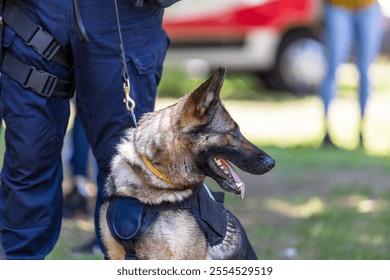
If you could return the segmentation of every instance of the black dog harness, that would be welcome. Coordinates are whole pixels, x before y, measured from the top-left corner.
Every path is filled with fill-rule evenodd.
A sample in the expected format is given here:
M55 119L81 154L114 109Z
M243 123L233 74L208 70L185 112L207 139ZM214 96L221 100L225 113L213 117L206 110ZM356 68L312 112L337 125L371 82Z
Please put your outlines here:
M171 210L187 209L195 218L200 229L204 235L208 244L211 246L219 245L223 240L226 234L227 222L226 210L223 204L224 198L224 193L218 192L211 192L206 186L202 185L198 189L192 196L180 202L174 203L166 202L160 205L150 205L142 204L139 200L129 197L115 197L109 198L109 205L106 214L106 218L112 235L118 243L122 244L126 252L125 259L130 260L135 260L139 259L134 248L136 244L143 239L157 220L161 212Z

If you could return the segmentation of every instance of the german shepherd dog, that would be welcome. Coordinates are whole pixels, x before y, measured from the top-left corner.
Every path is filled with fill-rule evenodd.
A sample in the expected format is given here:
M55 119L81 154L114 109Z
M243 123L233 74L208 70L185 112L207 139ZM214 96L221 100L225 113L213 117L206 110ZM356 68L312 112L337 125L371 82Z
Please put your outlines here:
M261 175L271 170L275 164L274 160L263 151L247 140L241 133L238 126L221 103L220 92L226 73L226 69L220 66L211 77L191 93L183 97L175 104L161 110L146 114L141 120L138 127L128 129L124 137L117 147L117 152L111 163L111 173L107 180L105 190L108 197L132 197L147 205L157 205L167 202L175 203L188 198L201 187L206 175L213 178L224 191L244 197L245 186L230 163L249 173ZM206 240L191 212L185 209L163 211L144 238L134 246L139 259L256 259L256 255L249 242L241 224L233 214L226 210L226 234L219 244L211 246ZM102 207L100 218L100 227L102 238L110 259L124 259L125 254L124 246L117 241L110 232L106 216L108 201Z

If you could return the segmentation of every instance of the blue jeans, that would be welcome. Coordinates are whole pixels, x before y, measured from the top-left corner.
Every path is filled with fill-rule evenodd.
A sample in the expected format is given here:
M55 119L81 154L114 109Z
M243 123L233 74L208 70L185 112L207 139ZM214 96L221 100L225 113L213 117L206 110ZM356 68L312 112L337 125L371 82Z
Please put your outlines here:
M69 116L69 100L54 97L46 98L26 89L3 73L0 78L1 91L0 98L3 110L3 117L7 126L5 134L6 146L3 168L1 174L0 201L0 227L4 249L8 259L43 259L52 250L60 233L62 213L62 171L61 150ZM23 1L16 1L22 10L51 33L60 43L71 50L74 63L74 78L76 85L77 112L84 127L89 144L98 163L98 194L95 212L96 235L100 241L97 221L100 207L105 197L103 189L105 179L109 173L110 161L115 151L115 147L126 128L132 126L132 119L123 102L123 91L120 58L113 1L101 0L88 0L80 1L81 14L90 42L84 43L80 41L75 30L75 23L72 0L59 0L43 1L37 0ZM162 27L163 9L155 6L133 7L128 0L118 0L127 64L131 82L131 94L137 105L135 112L138 119L143 113L153 111L157 88L161 75L163 62L168 45L168 39ZM3 47L25 63L58 76L63 79L72 79L71 72L52 62L47 61L24 43L7 25L4 30Z
M325 7L325 39L328 53L327 58L328 68L320 90L320 94L323 101L326 115L328 114L329 106L337 91L336 78L337 68L348 59L353 45L354 48L357 68L360 76L359 87L360 114L363 118L370 91L369 71L369 67L376 57L380 47L381 39L381 27L380 29L381 15L379 5L375 4L367 8L357 11L350 11L346 9L327 4Z

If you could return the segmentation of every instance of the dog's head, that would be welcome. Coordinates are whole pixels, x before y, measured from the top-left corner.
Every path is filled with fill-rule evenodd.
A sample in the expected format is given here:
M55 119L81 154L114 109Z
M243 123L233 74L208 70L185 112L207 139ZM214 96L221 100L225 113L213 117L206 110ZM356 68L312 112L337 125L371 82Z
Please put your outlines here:
M229 114L222 104L220 97L220 93L224 80L226 72L226 68L220 67L215 71L211 77L190 94L185 97L178 113L175 125L178 138L187 143L185 152L194 155L192 158L196 159L195 165L206 175L212 178L226 191L243 196L245 191L245 186L232 166L231 163L246 172L260 175L269 171L274 167L275 163L273 159L263 151L246 139L241 133L239 127Z

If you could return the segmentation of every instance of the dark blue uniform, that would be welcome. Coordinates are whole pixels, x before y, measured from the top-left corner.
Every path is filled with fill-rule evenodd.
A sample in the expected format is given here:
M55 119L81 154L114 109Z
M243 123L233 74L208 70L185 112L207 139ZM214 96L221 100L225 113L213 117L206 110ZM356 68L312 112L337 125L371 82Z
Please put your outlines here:
M1 88L0 98L3 115L7 128L5 133L6 147L3 168L1 174L0 201L0 226L3 245L8 259L42 259L52 250L58 238L61 226L62 210L62 174L61 151L69 117L69 100L56 97L46 98L22 86L3 72L0 78ZM89 39L88 43L82 42L77 35L73 5L73 0L47 0L14 1L28 16L52 34L62 46L69 48L73 58L74 67L73 74L67 69L51 61L46 60L25 43L11 28L5 26L4 33L3 47L21 61L53 74L62 79L70 79L73 75L76 85L77 111L84 127L89 142L99 166L97 203L95 219L104 198L103 189L105 178L109 171L110 160L114 153L116 144L125 129L132 125L131 117L123 102L122 75L114 6L113 0L80 0L80 13ZM137 117L146 112L153 110L157 86L161 76L163 62L168 45L168 39L162 28L163 7L145 2L142 7L135 7L130 0L118 0L119 12L128 68L131 84L131 95L137 105L135 112Z

